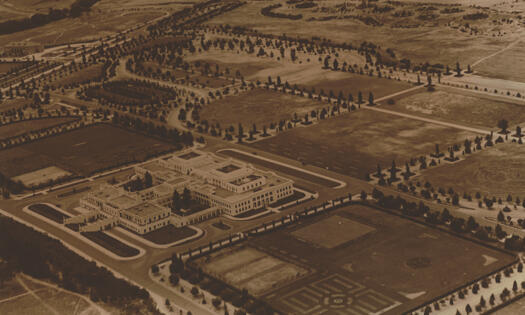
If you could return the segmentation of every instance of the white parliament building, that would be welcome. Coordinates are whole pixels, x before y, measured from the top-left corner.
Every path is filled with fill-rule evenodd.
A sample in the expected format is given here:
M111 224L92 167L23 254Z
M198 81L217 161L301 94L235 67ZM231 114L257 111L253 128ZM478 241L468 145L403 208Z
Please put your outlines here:
M99 212L104 216L117 218L117 223L139 234L145 234L167 225L172 224L178 226L193 224L212 217L224 214L235 216L252 210L261 208L287 197L294 193L292 180L279 176L274 173L255 169L252 165L228 158L223 158L213 154L194 149L188 149L165 158L144 163L134 168L136 175L143 178L147 172L153 177L153 186L133 193L124 189L122 184L113 186L108 184L103 185L97 190L87 195L81 199L80 204L85 209ZM186 187L190 191L192 198L208 207L201 211L191 212L184 209L178 212L171 211L172 196L176 189L181 195Z

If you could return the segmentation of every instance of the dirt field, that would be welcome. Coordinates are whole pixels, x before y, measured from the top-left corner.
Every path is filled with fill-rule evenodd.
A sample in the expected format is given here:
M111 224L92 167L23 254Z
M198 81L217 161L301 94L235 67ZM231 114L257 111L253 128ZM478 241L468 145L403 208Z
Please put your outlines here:
M490 272L513 260L512 256L485 247L384 212L360 205L356 205L338 210L333 214L323 215L304 222L298 226L294 226L253 239L250 244L258 247L280 259L290 259L304 265L315 269L311 275L300 279L283 288L273 290L262 297L283 313L312 314L340 308L343 314L361 314L385 312L385 314L399 314L423 302ZM313 246L294 237L296 232L327 220L332 216L341 217L359 224L373 227L375 230L363 237L331 249ZM496 259L488 265L484 255ZM420 293L417 298L409 294Z
M73 131L9 149L0 151L0 172L11 177L51 166L57 166L72 173L86 176L97 170L108 168L126 162L143 160L152 154L173 149L174 147L166 143L141 135L132 133L122 129L108 125L102 124Z
M498 121L505 118L511 125L525 122L525 104L521 105L503 101L497 100L490 96L486 96L465 91L454 90L445 88L440 88L432 93L425 90L419 93L406 96L396 100L394 105L389 105L384 101L384 108L391 109L423 116L451 121L473 126L492 129L496 129Z
M14 123L2 126L0 126L0 139L4 139L7 138L21 135L33 131L42 129L73 121L76 119L72 118L62 117L64 118L55 118L37 119L33 120Z
M415 179L423 182L428 181L435 187L442 187L447 189L451 187L456 191L460 192L475 193L479 191L482 196L486 196L506 197L509 193L513 196L525 196L525 178L522 173L525 168L525 146L514 143L497 144L495 147L472 155L456 164L448 165L444 165L434 169L427 170Z
M232 125L237 128L238 123L242 123L245 130L251 130L252 124L256 124L258 129L262 129L263 125L269 127L272 122L277 123L281 120L285 120L292 119L295 112L302 118L305 113L309 113L313 110L327 106L327 104L305 97L295 96L271 90L261 89L254 89L235 95L226 97L220 100L215 101L205 106L200 113L201 120L206 120L214 124L218 122L224 127Z
M525 48L525 43L523 41L507 50L497 55L487 59L476 66L474 70L479 75L502 79L523 82L525 82L525 56L523 52Z
M436 142L442 149L456 143L461 143L467 138L473 138L473 133L368 110L362 109L355 112L323 121L317 125L305 128L295 128L268 139L257 142L249 145L259 149L311 164L362 179L368 173L376 169L378 163L384 168L390 166L393 159L401 166L411 158L432 152Z

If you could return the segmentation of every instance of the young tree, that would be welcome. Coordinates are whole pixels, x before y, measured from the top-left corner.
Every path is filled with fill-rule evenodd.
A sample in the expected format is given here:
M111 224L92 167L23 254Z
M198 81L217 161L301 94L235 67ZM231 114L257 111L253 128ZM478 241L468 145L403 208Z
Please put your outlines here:
M509 124L507 120L506 119L502 119L499 121L498 122L497 127L501 129L501 133L507 133L507 131Z

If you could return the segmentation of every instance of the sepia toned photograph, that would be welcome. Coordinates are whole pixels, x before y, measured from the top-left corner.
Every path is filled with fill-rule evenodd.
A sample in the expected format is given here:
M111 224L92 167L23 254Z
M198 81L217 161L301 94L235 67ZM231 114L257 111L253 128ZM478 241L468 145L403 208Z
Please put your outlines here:
M525 144L525 31L525 0L0 0L0 315L525 315Z

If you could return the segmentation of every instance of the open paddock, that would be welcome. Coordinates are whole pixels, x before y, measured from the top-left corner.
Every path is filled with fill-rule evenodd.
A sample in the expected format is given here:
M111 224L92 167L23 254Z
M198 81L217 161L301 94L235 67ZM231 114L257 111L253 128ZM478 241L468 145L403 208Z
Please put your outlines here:
M265 124L268 128L272 122L277 123L281 120L288 120L293 118L295 112L301 119L307 113L327 105L327 104L305 97L295 96L271 90L261 89L256 89L245 91L237 95L227 96L222 99L214 101L203 107L200 113L201 120L206 120L213 124L220 123L221 126L226 127L231 125L236 128L239 123L243 124L245 130L250 130L254 123L260 131Z
M452 89L444 87L440 87L432 93L422 89L417 93L413 93L397 97L394 105L389 105L385 102L385 108L431 118L435 118L488 129L496 129L498 121L505 118L511 125L525 122L525 103L513 103L509 101L503 101L492 96L479 94L472 92Z
M476 66L474 70L478 75L501 79L514 81L525 82L525 56L523 52L525 48L525 42L521 41L512 47L492 57L486 59Z
M261 9L270 5L265 1L253 1L237 9L215 17L206 23L211 26L228 24L233 27L238 26L254 29L261 33L268 33L278 36L284 34L293 38L298 37L310 39L314 37L325 39L329 39L333 42L344 42L358 45L364 41L374 43L384 48L393 48L398 59L408 58L415 64L429 62L433 64L438 63L452 65L458 61L462 64L469 64L498 51L519 37L516 26L510 27L505 25L498 27L507 34L501 37L491 36L498 31L492 31L496 26L488 21L501 17L496 13L481 21L469 21L471 25L475 26L483 32L483 36L460 31L459 29L445 26L450 20L456 25L459 15L455 18L442 14L430 22L419 20L416 5L401 6L389 3L398 10L409 10L414 12L413 16L404 18L392 18L392 12L381 14L355 9L359 2L350 2L351 10L347 12L348 18L333 18L326 20L317 20L307 21L311 17L318 18L338 16L340 11L335 8L337 4L341 5L343 1L323 1L323 6L330 7L334 11L325 13L317 8L299 11L304 15L302 19L296 20L269 17L261 14ZM350 16L362 15L381 22L383 26L368 25L357 19ZM477 12L475 8L467 8L462 14ZM475 6L484 5L470 0L461 0L471 3ZM297 14L299 10L293 9L288 9L293 14ZM481 3L491 3L497 0L485 0ZM284 4L283 8L278 8L284 10L288 5ZM402 24L398 28L395 24Z
M243 54L237 54L232 52L220 51L215 52L206 52L189 56L185 58L186 61L194 63L199 62L201 66L208 62L212 71L215 71L217 65L219 67L219 71L223 72L227 69L229 70L230 76L235 76L237 70L246 79L251 79L259 77L256 74L260 71L266 69L275 69L284 65L283 64L274 60L259 58L251 55Z
M322 121L318 124L307 128L297 128L281 133L274 137L249 144L249 146L334 171L363 179L368 174L376 169L379 163L383 169L389 167L394 159L399 167L404 165L406 161L433 152L436 143L444 150L450 145L462 143L465 139L475 137L473 133L433 124L369 110L358 110L358 111Z
M29 120L7 124L5 125L0 125L0 139L3 139L18 136L38 130L51 127L70 122L76 120L76 118L64 117L59 118L48 118Z
M447 165L443 165L437 168L426 170L414 179L423 183L427 181L435 187L452 188L461 194L464 192L474 195L476 192L480 192L482 196L486 196L490 197L495 196L504 199L510 194L514 197L520 197L525 196L525 178L522 173L525 168L525 146L514 143L503 143L495 146L495 147L478 152L457 163Z
M98 124L57 135L19 146L0 151L0 171L7 176L12 177L51 166L56 166L77 175L87 176L97 171L122 165L128 163L142 161L157 153L171 151L176 147L162 141L106 124Z

